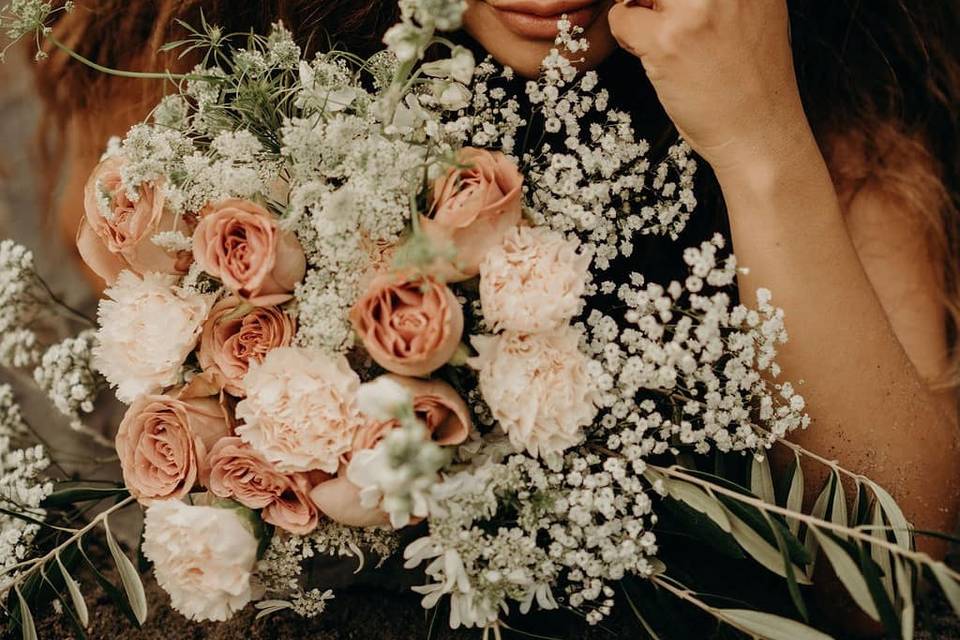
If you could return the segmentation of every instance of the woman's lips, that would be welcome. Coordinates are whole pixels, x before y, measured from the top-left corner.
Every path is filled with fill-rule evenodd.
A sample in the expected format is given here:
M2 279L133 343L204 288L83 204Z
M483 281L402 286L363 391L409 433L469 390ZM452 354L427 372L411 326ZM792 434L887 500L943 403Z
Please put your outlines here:
M573 0L538 2L534 0L525 0L516 2L488 2L501 22L511 31L525 38L539 40L554 40L558 33L557 23L564 14L574 26L586 28L599 16L604 4L604 0Z

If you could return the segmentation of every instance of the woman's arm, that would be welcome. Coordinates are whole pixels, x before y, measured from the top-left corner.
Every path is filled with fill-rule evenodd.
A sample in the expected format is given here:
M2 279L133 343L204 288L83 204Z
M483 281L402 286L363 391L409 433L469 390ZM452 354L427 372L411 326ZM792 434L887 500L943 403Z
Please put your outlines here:
M616 5L609 20L621 45L639 55L670 116L691 144L715 169L728 205L735 250L741 263L751 270L741 281L744 293L765 287L774 292L774 302L785 310L791 339L780 356L784 378L799 383L814 424L795 438L802 444L876 480L893 492L917 527L950 531L956 523L960 466L955 402L934 392L923 378L940 370L946 350L943 305L936 302L937 272L919 230L888 200L866 192L856 200L845 218L823 157L804 114L793 69L786 4L783 0L657 0L656 7ZM921 539L924 548L940 555L944 547ZM900 299L904 291L914 291L914 298Z

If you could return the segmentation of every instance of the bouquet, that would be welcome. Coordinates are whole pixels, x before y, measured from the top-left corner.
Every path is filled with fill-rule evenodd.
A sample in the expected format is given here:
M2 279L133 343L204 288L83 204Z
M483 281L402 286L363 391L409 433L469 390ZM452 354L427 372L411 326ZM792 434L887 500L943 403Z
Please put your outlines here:
M253 602L263 616L287 609L308 618L322 613L335 594L314 580L309 565L316 556L403 556L406 568L420 572L424 608L445 607L451 627L474 627L499 637L508 617L536 610L571 609L595 625L609 615L619 589L651 637L664 632L650 589L679 599L754 638L828 638L810 626L806 597L817 563L829 563L856 605L898 637L911 638L918 578L933 577L955 607L960 606L960 575L913 549L911 527L882 487L784 439L808 425L803 398L779 374L776 348L787 339L783 315L764 289L743 305L730 292L740 269L721 235L685 250L686 279L658 284L637 273L615 279L613 267L633 254L639 234L677 239L697 207L692 185L698 165L682 140L655 159L625 113L612 109L596 74L575 68L586 41L566 20L540 77L515 93L513 74L441 35L458 27L464 6L459 0L400 0L404 19L387 33L385 50L366 60L338 50L306 58L281 23L269 35L229 35L206 23L166 48L201 60L189 74L149 73L175 87L145 121L111 144L87 184L77 244L85 263L107 283L96 321L73 337L45 348L35 323L54 312L85 321L58 301L33 270L30 253L8 241L0 246L4 364L28 368L77 430L107 390L128 406L113 443L123 472L122 486L92 485L44 476L49 453L34 445L8 389L2 389L2 579L10 623L35 638L32 609L56 597L82 632L89 614L75 573L88 566L137 625L148 617L140 572L108 529L111 513L139 504L145 521L139 553L179 612L193 620L224 620ZM783 579L794 610L786 615L722 602L697 591L690 566L675 574L678 539L711 555L744 559ZM13 37L32 32L73 53L46 29L50 4L25 0L9 4L4 22ZM83 551L83 537L101 528L123 584L112 586ZM803 463L827 464L832 473L811 510L803 510ZM782 474L772 471L767 453L776 446L791 452L796 462ZM78 524L79 504L101 503L99 514Z

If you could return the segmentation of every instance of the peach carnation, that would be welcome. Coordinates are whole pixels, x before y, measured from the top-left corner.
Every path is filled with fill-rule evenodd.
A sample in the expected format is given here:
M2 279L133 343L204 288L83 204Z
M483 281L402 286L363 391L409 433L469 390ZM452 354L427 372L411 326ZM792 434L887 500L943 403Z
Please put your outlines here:
M350 450L359 419L356 401L360 380L343 356L332 356L320 351L294 347L282 347L270 351L262 363L253 363L244 381L245 398L236 407L236 416L245 423L236 429L237 435L259 452L282 472L302 472L318 470L336 474L341 457Z
M479 386L484 399L517 451L525 450L535 457L563 451L582 441L582 429L593 422L597 414L597 392L591 370L591 360L579 350L580 333L573 328L565 327L549 332L533 334L507 333L497 336L475 336L471 342L479 354L469 362L479 373Z
M580 312L589 272L590 256L577 252L578 242L566 239L561 233L545 228L516 227L509 231L501 244L489 251L480 266L480 296L484 318L494 331L504 330L529 333L553 330L565 325Z

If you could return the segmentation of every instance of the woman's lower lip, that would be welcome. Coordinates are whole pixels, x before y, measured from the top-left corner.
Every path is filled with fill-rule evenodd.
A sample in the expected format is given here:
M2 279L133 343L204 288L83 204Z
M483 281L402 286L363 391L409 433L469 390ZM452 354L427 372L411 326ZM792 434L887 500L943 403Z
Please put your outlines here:
M494 8L495 13L501 21L508 29L516 34L529 39L544 40L551 40L555 39L559 31L557 24L562 15L548 16L540 16L529 13ZM602 3L597 3L565 14L572 25L585 28L592 24L599 14L602 8Z

